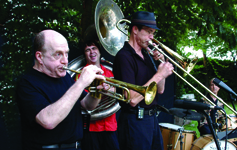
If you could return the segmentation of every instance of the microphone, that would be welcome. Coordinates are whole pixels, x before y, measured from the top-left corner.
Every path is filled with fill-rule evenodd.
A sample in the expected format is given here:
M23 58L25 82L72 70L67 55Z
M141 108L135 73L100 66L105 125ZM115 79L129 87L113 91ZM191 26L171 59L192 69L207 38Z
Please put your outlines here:
M217 78L216 77L213 81L214 84L219 87L234 95L237 96L237 94L228 86L223 82Z
M202 110L216 109L217 110L222 109L222 107L216 106L211 105L200 102L196 102L184 100L175 100L174 102L174 106L180 108L187 109Z

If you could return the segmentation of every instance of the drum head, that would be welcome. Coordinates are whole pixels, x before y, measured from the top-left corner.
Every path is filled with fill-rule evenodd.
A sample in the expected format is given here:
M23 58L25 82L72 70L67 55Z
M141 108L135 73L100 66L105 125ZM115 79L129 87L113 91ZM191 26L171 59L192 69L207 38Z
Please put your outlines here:
M177 131L179 129L184 127L182 127L174 124L166 123L159 123L160 126L168 129L172 129Z
M209 143L205 146L203 150L217 150L216 144L213 140L213 142ZM227 145L226 150L236 150L236 146L232 143L228 141L227 140ZM221 150L225 150L225 141L221 141L219 142Z

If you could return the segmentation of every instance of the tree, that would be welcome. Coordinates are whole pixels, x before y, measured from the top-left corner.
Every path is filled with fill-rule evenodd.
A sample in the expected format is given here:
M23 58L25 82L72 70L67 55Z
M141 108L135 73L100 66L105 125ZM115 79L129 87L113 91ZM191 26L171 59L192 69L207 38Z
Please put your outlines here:
M98 0L66 0L68 1L59 0L1 0L0 5L2 6L0 10L1 18L0 17L1 36L3 40L0 56L1 61L0 82L1 87L0 96L0 107L3 112L4 118L13 118L11 119L5 119L9 129L13 127L14 116L18 116L15 110L15 87L18 77L28 68L33 65L32 43L35 33L45 29L52 29L60 32L65 36L73 48L77 49L85 30L90 24L94 23L94 11ZM211 48L215 54L223 56L230 51L235 52L236 46L236 0L185 0L181 1L177 0L125 0L115 0L125 16L130 15L139 10L142 10L154 12L157 17L157 23L160 30L156 38L163 43L172 49L181 52L180 45L192 46L196 49L202 49L205 55L205 50ZM190 35L193 37L189 40Z

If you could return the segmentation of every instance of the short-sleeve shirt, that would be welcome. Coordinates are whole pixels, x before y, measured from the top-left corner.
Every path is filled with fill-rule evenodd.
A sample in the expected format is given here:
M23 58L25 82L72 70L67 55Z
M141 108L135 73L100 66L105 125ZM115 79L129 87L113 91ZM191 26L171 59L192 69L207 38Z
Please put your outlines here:
M107 117L100 120L92 121L90 123L89 131L99 132L104 131L116 131L117 129L116 113L112 114L112 115ZM112 71L109 70L102 65L100 65L102 70L104 71L104 75L103 73L102 75L109 78L114 77ZM80 77L79 73L78 75L78 79ZM89 64L85 65L88 66L88 65ZM103 99L104 95L102 98Z
M34 149L41 148L42 145L47 145L65 143L71 143L76 141L82 139L83 133L83 125L82 121L80 100L78 100L66 118L53 129L49 130L44 128L36 122L36 115L43 109L49 105L55 102L62 97L69 88L73 85L74 81L67 72L66 77L58 78L53 78L32 68L29 72L22 77L18 84L17 91L17 100L20 112L22 125L23 147L26 149ZM86 92L81 95L85 96Z
M140 57L130 45L130 44L126 41L122 49L116 54L113 65L113 70L114 78L118 80L136 85L140 85L141 86L147 83L153 76L156 72L156 71L150 57L149 56L145 49L142 49L142 53L144 57L144 59ZM143 99L139 104L141 107L145 108L149 108L153 107L158 104L157 103L158 99L157 93L156 96L154 100L150 105L146 105ZM123 102L120 103L120 104L122 108L129 107L131 106ZM119 93L119 88L118 91Z

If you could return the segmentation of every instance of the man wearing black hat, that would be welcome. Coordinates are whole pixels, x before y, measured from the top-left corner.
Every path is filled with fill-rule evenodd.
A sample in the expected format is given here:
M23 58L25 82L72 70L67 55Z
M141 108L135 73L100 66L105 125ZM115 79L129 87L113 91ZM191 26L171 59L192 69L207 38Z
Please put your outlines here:
M160 63L157 72L146 50L144 50L148 48L148 41L152 40L154 36L154 32L158 29L155 18L154 13L141 11L135 13L131 16L130 35L129 41L125 43L123 48L119 51L115 57L113 67L114 78L128 83L130 83L137 85L147 86L154 81L157 83L158 93L161 94L164 92L165 79L172 74L173 65L166 61L165 63L164 56L157 51L153 52L154 53L153 58L156 60L160 59L164 61L164 63ZM134 91L130 90L130 98L131 102L128 104L121 102L121 111L118 122L118 134L120 149L125 150L129 149L136 150L163 150L163 139L160 131L159 124L156 116L157 112L156 106L158 101L158 96L156 96L154 100L150 105L146 105L144 101L144 97L138 93Z

